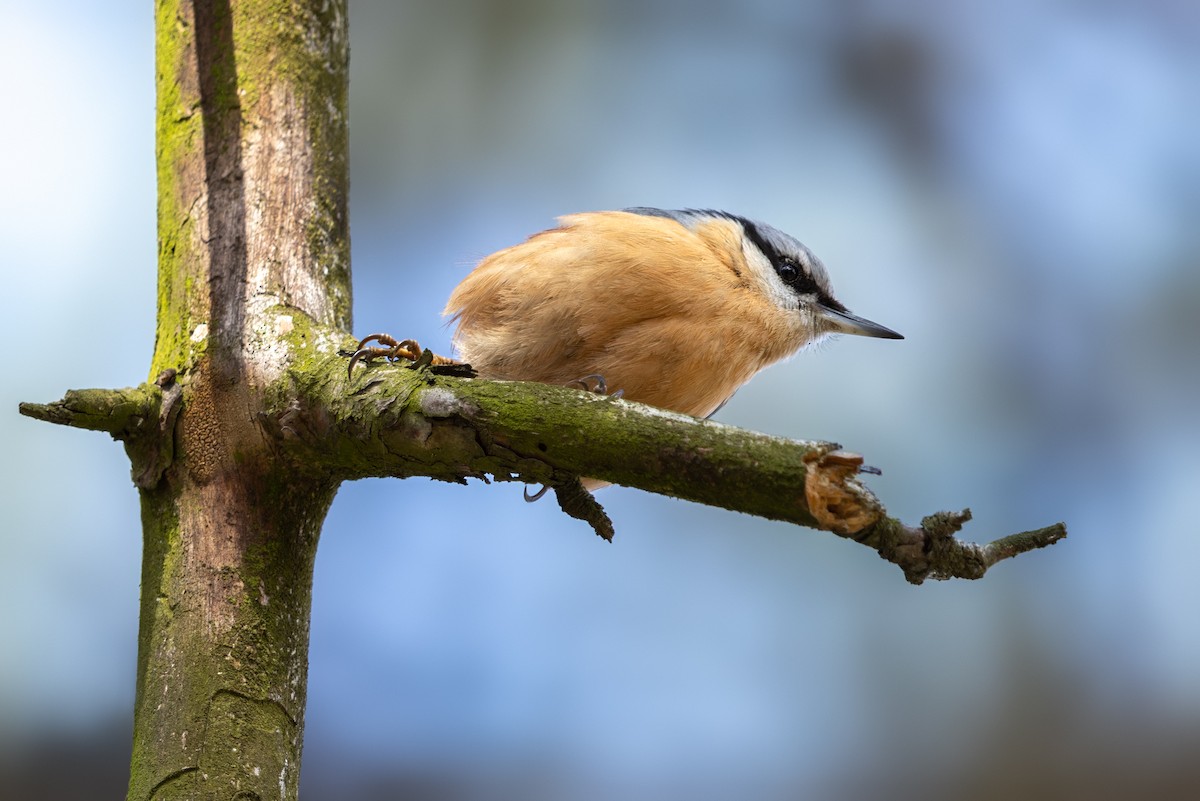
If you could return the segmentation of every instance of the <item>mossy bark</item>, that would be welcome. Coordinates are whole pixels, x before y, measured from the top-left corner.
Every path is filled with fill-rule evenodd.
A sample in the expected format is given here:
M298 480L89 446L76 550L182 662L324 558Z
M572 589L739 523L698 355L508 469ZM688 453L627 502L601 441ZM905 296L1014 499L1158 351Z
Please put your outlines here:
M350 291L346 209L348 48L344 2L256 0L161 0L156 6L157 148L159 191L159 317L151 376L173 368L169 391L178 394L178 411L162 433L171 443L169 463L140 483L144 544L135 727L129 798L296 798L304 717L312 570L320 528L338 483L330 473L296 464L261 428L258 421L295 356L279 343L283 315L336 329L349 328Z

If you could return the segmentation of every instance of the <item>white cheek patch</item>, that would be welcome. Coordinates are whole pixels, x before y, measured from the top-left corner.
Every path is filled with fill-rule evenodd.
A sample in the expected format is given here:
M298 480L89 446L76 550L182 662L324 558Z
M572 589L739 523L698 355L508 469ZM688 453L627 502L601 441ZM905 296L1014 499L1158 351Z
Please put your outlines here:
M792 290L785 285L766 256L749 239L743 237L743 253L752 275L761 290L779 307L788 310L794 310L799 308L799 299Z

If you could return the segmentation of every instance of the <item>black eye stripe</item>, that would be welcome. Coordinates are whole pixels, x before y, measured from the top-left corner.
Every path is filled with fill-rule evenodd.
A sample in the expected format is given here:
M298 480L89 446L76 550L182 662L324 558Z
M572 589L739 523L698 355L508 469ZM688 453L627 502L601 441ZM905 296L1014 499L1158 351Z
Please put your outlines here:
M800 265L793 260L785 257L776 262L774 266L784 283L799 294L820 294L820 288L813 277Z
M764 254L784 283L798 293L805 294L818 294L820 289L809 272L792 257L783 255L765 238L753 222L742 218L741 222L747 238Z
M723 218L741 225L745 235L767 259L785 284L799 295L811 295L821 306L840 311L846 311L845 307L819 285L813 275L792 256L785 256L763 234L754 221L738 215L716 210L688 209L673 211L647 207L625 208L630 213L674 219L687 227L691 226L691 217Z
M777 270L780 262L780 255L773 246L767 242L755 224L750 220L743 218L737 218L737 221L741 223L746 236L767 258Z

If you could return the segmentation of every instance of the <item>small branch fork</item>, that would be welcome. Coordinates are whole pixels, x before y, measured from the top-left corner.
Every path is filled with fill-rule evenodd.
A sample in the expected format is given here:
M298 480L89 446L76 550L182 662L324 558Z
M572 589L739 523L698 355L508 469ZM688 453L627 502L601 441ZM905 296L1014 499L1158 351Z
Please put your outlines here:
M949 578L978 579L997 562L1053 544L1067 536L1062 523L1006 536L984 545L961 541L955 536L971 517L970 511L933 513L912 527L888 516L880 501L863 485L864 459L832 443L785 440L564 387L462 378L466 365L438 363L427 349L400 367L373 367L348 377L344 358L326 357L290 383L297 395L284 400L274 416L260 421L265 435L275 438L281 455L308 469L322 469L335 479L422 475L463 484L468 477L548 485L566 514L588 523L599 536L611 541L615 528L600 504L580 483L581 475L831 532L873 549L884 559L899 566L910 583ZM51 404L20 404L23 415L54 423L104 431L126 443L138 487L153 487L172 458L172 432L179 390L172 377L156 385L120 390L79 390Z
M980 579L989 568L1001 561L1026 552L1052 545L1067 536L1066 525L1060 522L1049 526L1006 536L985 545L960 541L955 535L972 516L968 508L959 513L941 512L926 516L919 527L907 526L892 518L887 518L853 539L877 550L883 558L898 565L909 582L918 585L927 579L944 580L953 578Z

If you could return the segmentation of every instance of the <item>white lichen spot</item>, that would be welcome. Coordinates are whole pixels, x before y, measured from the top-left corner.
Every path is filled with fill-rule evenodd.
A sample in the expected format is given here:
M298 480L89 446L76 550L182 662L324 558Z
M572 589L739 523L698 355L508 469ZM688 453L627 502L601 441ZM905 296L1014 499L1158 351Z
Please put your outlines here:
M252 768L252 772L255 777L259 777L261 774L261 770L259 766L255 766Z
M332 353L345 347L347 343L342 339L340 334L328 331L322 328L318 328L314 330L314 349L319 353L323 354Z
M638 410L646 415L676 422L684 423L697 422L694 418L684 414L656 407L644 405ZM607 398L601 398L596 402L615 402ZM698 421L701 422L712 422L714 421ZM716 426L720 424L714 422Z
M201 342L207 338L209 328L206 323L201 323L195 327L195 328L191 334L190 338L192 342L197 343Z
M275 323L274 327L276 336L283 336L293 331L295 326L292 315L278 315L275 319Z
M440 387L434 387L424 391L420 397L420 409L428 417L440 418L449 417L461 413L462 409L462 404L458 397L448 390Z

